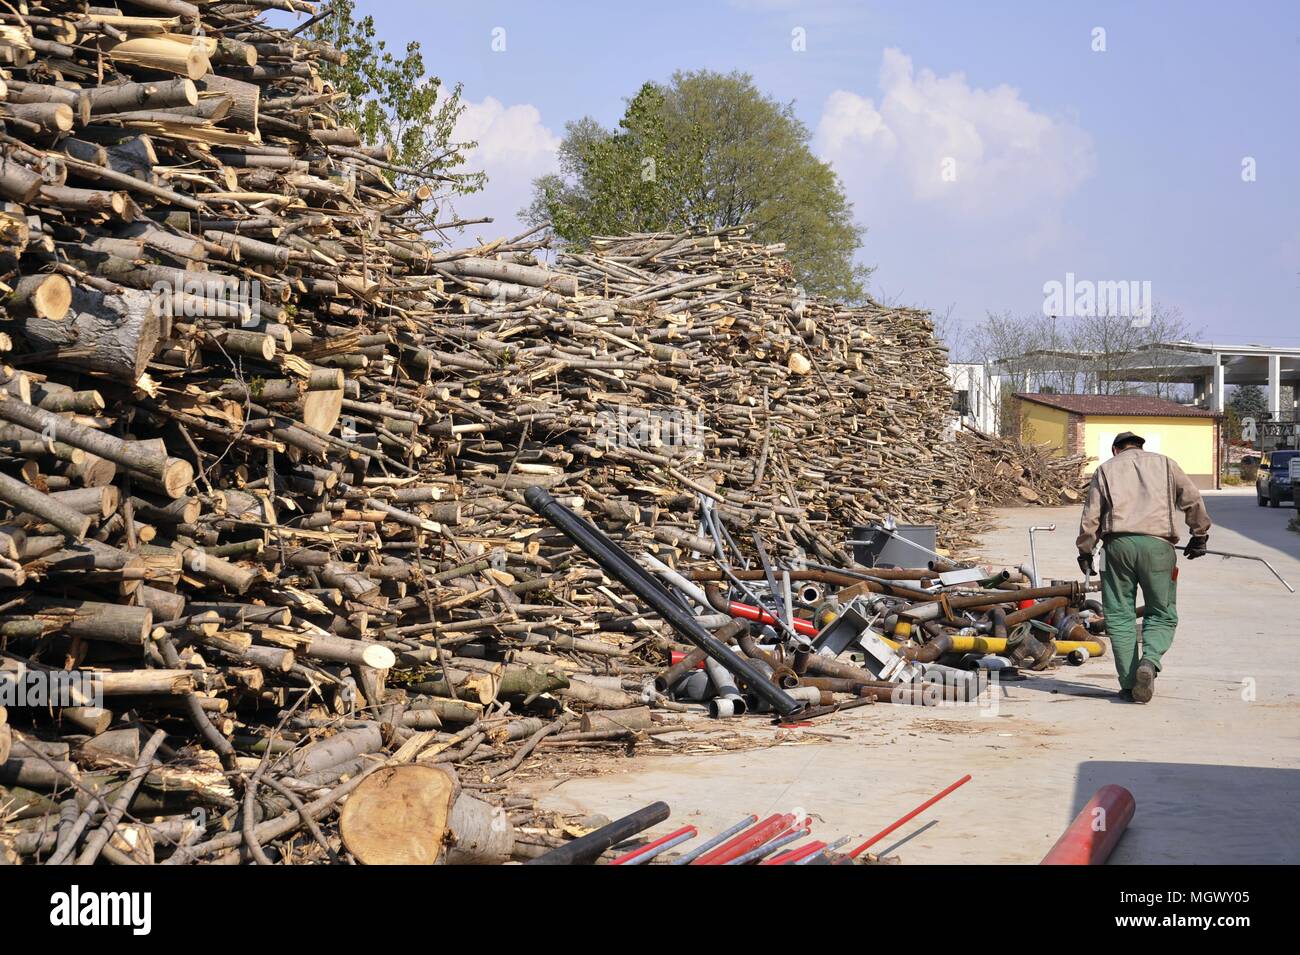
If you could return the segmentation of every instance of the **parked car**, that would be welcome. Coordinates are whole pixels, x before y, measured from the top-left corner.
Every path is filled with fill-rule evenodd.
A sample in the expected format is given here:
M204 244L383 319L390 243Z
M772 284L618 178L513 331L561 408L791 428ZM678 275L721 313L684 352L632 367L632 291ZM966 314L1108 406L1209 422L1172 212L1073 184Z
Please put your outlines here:
M1289 472L1292 486L1293 500L1297 510L1300 510L1300 454L1292 458L1289 467Z
M1257 498L1259 506L1279 507L1283 501L1293 500L1292 462L1300 457L1300 450L1276 450L1262 455L1256 480Z

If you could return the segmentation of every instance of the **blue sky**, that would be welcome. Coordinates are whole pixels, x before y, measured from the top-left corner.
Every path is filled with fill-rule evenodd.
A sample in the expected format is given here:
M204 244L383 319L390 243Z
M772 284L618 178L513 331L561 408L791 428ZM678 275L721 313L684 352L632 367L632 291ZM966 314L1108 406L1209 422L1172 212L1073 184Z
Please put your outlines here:
M667 79L675 69L744 70L764 92L793 105L814 136L813 149L836 168L867 234L859 259L877 267L870 290L882 299L947 311L969 325L989 311L1038 312L1045 282L1075 279L1151 281L1156 302L1177 308L1208 340L1300 345L1300 69L1300 4L1159 2L1096 3L846 2L751 0L640 3L359 0L390 44L420 41L429 69L449 84L461 82L469 105L462 129L481 143L473 163L492 177L485 193L457 203L461 216L495 215L497 222L473 230L485 238L514 231L533 176L554 169L555 151L566 122L588 114L612 126L641 82ZM1253 160L1255 181L1243 181L1243 161ZM805 50L795 51L794 30L802 30Z

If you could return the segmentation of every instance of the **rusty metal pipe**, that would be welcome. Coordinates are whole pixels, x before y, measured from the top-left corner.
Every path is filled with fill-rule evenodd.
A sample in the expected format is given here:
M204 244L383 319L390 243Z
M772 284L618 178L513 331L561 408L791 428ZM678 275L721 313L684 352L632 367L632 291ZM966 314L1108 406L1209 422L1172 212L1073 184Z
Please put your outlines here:
M784 665L773 667L772 680L784 689L791 690L796 687L800 686L802 682L798 674L797 675L791 667Z
M800 685L814 687L820 690L833 693L847 693L856 695L860 688L867 685L868 681L856 679L849 679L838 677L810 677L806 675L800 678Z
M1005 625L1010 628L1032 619L1037 619L1055 610L1069 605L1069 598L1063 597L1039 602L1030 607L1005 615Z
M762 649L758 645L752 634L752 629L747 626L744 632L737 635L737 642L743 653L752 658L762 660L774 668L784 665L784 661L779 655Z
M703 661L706 655L702 649L695 648L681 660L654 678L654 686L659 692L664 693ZM749 633L750 627L746 621L733 618L730 622L716 630L714 635L719 641L729 645L736 642L741 636Z
M819 654L811 654L805 672L818 676L838 677L866 682L874 681L874 675L867 670L852 664L840 661L827 655Z
M862 577L856 573L839 573L834 571L805 569L790 572L791 580L795 582L811 581L842 586L847 586L862 582ZM933 578L935 574L926 569L894 569L872 568L869 575L884 580L923 580ZM698 569L684 574L688 579L702 582L724 580L725 576L720 569ZM730 571L733 576L742 581L761 581L765 579L765 573L760 569L746 570L732 567Z
M1005 640L1008 636L1007 615L1002 608L996 607L990 611L989 616L991 627L991 636Z
M945 607L952 609L967 609L1015 602L1019 600L1062 597L1067 598L1066 605L1083 597L1084 589L1077 581L1066 584L1047 587L1025 588L1020 590L944 598L908 609L902 613L915 621L931 620L943 615Z

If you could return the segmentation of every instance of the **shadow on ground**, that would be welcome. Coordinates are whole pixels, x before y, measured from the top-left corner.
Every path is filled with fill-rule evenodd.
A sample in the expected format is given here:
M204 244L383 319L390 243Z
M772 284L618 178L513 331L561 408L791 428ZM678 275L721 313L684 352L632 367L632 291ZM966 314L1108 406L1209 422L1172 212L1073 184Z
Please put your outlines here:
M1097 761L1080 764L1070 819L1074 817L1100 787L1113 782L1132 791L1137 806L1134 818L1110 860L1114 864L1297 864L1300 860L1300 770L1259 767L1206 765L1179 763Z

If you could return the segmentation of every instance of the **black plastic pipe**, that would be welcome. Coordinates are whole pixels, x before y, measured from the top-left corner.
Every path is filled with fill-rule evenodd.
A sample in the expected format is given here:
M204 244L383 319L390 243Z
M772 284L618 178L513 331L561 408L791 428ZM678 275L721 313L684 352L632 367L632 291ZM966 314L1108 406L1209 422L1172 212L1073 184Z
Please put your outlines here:
M765 675L746 658L733 652L702 627L674 598L664 585L597 529L557 501L541 486L531 486L525 490L525 500L532 509L564 534L607 572L642 599L681 636L726 668L733 675L745 682L747 691L758 697L783 717L788 717L804 706L768 680Z
M670 814L670 806L660 801L651 804L573 841L527 861L524 865L576 865L591 864L606 850L667 819Z

